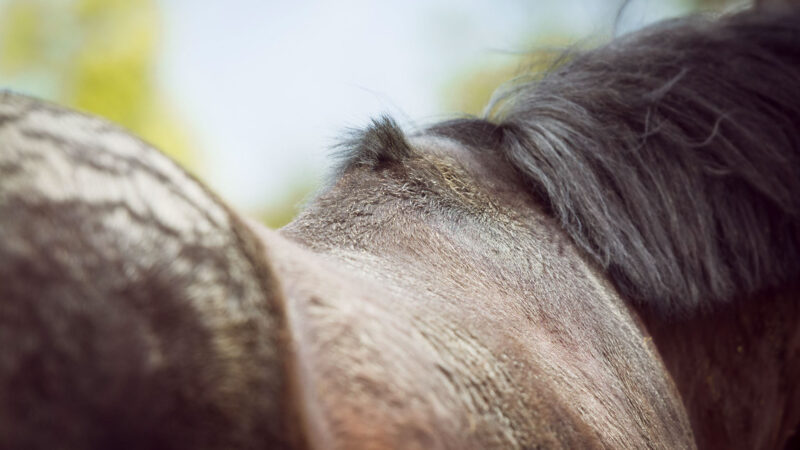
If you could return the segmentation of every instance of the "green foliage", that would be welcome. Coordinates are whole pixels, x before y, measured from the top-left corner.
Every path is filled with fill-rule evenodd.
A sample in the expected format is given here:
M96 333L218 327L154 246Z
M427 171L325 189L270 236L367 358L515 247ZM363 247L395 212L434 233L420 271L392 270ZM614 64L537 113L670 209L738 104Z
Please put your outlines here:
M166 96L159 89L155 74L161 22L156 0L0 0L0 84L8 87L102 116L122 125L164 151L190 170L197 169L198 158L185 127L165 100ZM297 212L297 207L314 186L307 180L300 180L282 198L269 207L262 209L257 215L271 227L279 227L289 222Z
M256 217L269 227L275 229L279 228L289 223L300 210L302 205L308 198L315 188L315 183L311 180L299 176L297 180L293 185L279 201L263 209L255 214Z
M483 111L497 87L513 78L517 72L513 65L483 67L458 76L452 83L444 89L445 109L449 112L479 116Z
M564 36L549 36L535 40L532 52L514 57L505 58L500 64L485 64L467 71L456 76L450 84L443 90L444 108L447 112L477 116L481 115L495 91L501 86L518 81L529 80L536 77L555 64L562 53L561 49L567 47L572 40Z
M39 11L39 5L35 2L28 2L16 1L8 5L3 13L0 28L3 32L3 38L0 42L0 71L11 74L17 74L38 61L44 59L45 36L43 34L44 29L43 18Z
M159 19L158 9L155 0L6 0L0 13L0 76L4 85L102 116L122 125L164 151L190 169L196 168L198 154L192 150L186 129L163 99L155 78L156 59L158 47Z

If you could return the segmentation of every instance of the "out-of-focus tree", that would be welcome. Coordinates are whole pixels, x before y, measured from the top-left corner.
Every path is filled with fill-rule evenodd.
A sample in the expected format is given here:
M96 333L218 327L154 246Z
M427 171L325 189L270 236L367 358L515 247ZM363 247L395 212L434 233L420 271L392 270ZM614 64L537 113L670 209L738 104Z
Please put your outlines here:
M190 169L197 169L198 155L193 149L185 127L165 100L164 94L157 88L156 67L160 27L159 12L155 0L5 0L0 11L0 80L4 85L102 116L122 125L164 151Z
M274 203L265 207L258 211L255 211L254 216L261 220L264 224L271 228L278 228L289 223L302 208L303 204L309 197L317 186L313 179L302 176L298 176L290 187L280 199Z
M481 114L489 101L492 94L496 88L512 79L520 71L510 64L498 66L486 67L467 72L457 77L451 84L444 88L445 109L452 113L465 114L477 116Z
M15 89L105 117L125 127L167 153L190 170L197 171L199 163L198 155L186 132L186 128L166 101L169 96L159 89L156 73L161 23L157 0L0 0L0 86ZM255 215L270 226L279 227L289 222L297 212L298 206L314 187L312 181L299 179L282 198L256 211Z
M472 115L480 115L488 103L493 93L501 86L513 80L530 80L554 65L559 59L572 40L566 36L548 36L534 40L531 52L521 54L514 58L508 58L506 63L502 64L485 66L466 71L454 77L453 82L443 89L444 107L447 112Z

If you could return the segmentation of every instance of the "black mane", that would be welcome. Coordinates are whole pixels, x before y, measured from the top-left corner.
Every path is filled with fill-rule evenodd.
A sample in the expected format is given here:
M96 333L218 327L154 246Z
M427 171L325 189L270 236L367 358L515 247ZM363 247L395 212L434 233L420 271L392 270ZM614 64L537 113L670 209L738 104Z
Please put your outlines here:
M537 81L517 85L494 98L485 121L473 119L448 123L430 130L476 147L490 145L499 149L529 182L580 248L604 268L624 295L662 311L677 312L711 308L716 303L742 298L800 279L800 10L766 12L750 11L712 21L698 17L664 22L589 52L575 55Z

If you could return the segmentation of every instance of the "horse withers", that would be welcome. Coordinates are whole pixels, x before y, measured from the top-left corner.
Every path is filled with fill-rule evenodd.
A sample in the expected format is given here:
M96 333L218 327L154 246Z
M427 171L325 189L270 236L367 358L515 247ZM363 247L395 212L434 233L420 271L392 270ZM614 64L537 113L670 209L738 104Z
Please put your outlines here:
M537 81L516 84L496 97L486 117L454 120L408 134L384 117L342 145L333 180L290 225L275 232L243 218L160 153L106 121L8 92L0 95L0 448L779 448L799 445L794 433L800 420L800 9L766 6L717 19L691 18L663 22L589 52L572 54Z

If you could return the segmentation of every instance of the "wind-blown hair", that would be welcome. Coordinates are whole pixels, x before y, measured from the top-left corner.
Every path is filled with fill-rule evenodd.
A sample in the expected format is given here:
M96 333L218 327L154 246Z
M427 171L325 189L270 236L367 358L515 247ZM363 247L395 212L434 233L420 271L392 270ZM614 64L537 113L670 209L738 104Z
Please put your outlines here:
M467 120L438 127L438 132L475 146L489 144L500 150L529 183L574 241L593 260L605 269L622 294L655 309L674 313L710 309L716 303L743 298L800 279L800 9L768 12L750 11L715 20L697 17L664 22L585 53L574 55L538 80L518 85L497 95L487 110L491 139L475 140L488 125L486 121Z

